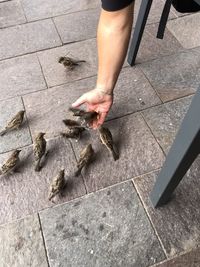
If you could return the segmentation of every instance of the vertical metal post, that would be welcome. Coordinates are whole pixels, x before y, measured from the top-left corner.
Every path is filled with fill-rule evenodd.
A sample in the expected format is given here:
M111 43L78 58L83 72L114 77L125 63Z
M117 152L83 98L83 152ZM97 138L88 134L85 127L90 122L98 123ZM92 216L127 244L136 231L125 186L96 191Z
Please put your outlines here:
M167 202L170 198L173 192L189 168L197 156L200 152L200 87L195 95L187 113L178 132L174 142L167 156L166 160L162 169L158 177L150 196L152 202L155 207L161 206Z
M136 25L134 31L128 55L128 62L132 67L135 63L135 61L139 48L140 44L144 30L147 20L153 0L142 0L142 1L137 19Z

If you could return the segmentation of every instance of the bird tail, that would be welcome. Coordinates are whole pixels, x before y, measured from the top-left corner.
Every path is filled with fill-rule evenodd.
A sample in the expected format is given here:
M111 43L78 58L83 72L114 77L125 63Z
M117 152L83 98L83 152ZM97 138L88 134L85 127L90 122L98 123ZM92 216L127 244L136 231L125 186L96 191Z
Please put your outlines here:
M80 60L76 61L76 63L82 63L87 61L84 60Z
M60 131L60 135L63 137L69 138L67 137L69 137L67 133L61 132Z
M50 192L48 198L49 202L50 201L53 199L54 195L52 192Z
M110 150L112 154L114 161L118 160L119 158L119 154L114 148Z
M0 132L0 136L2 136L8 131L5 129Z
M40 165L40 160L37 160L35 166L35 171L38 172L39 172L41 168Z
M76 176L76 177L80 175L83 167L83 165L79 166L78 166L77 172L76 170L74 175Z

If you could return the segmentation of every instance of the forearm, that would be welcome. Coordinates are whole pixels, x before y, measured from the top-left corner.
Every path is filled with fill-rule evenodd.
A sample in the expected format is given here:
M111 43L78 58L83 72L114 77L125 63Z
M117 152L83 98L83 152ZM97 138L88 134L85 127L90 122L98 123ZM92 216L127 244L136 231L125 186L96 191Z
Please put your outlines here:
M126 55L129 42L132 25L133 17L133 3L127 7L119 11L109 12L102 10L99 22L97 38L98 42L98 72L97 83L96 87L99 88L108 93L111 94L114 88L116 83Z

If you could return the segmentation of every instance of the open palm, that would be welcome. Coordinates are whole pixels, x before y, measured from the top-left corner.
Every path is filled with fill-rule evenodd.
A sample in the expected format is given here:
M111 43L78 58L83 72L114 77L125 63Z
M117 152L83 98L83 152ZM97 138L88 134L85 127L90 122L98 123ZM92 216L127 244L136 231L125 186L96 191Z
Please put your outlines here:
M92 126L95 130L97 128L104 123L106 117L112 105L113 101L113 96L105 93L105 92L102 91L97 89L94 89L82 95L76 102L71 105L74 107L78 107L83 104L84 104L87 106L87 110L90 111L95 111L99 114L97 120L93 122Z

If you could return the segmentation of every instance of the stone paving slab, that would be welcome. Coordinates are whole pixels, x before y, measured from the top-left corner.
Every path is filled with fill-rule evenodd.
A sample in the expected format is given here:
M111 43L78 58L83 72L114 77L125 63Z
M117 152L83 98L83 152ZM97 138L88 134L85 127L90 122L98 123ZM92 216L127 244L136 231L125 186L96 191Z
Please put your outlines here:
M162 0L154 0L152 3L152 5L149 16L147 22L147 24L156 23L160 21L161 14L164 6L164 1ZM136 23L137 18L139 10L141 4L141 0L136 0L135 3L135 8L134 17L135 17L134 21L136 21L133 23ZM169 15L169 19L176 18L176 16L172 10L171 10Z
M26 18L25 18L21 4L19 0L14 0L12 1L4 2L0 4L0 28L11 26L19 24L24 23L26 22Z
M174 256L179 253L190 250L198 245L200 241L200 229L199 225L200 219L199 203L200 199L200 183L198 178L200 171L200 158L198 158L186 175L183 180L179 185L176 190L174 196L171 201L166 205L157 209L153 208L150 201L149 196L154 184L157 177L158 173L153 173L142 176L133 180L137 190L148 213L151 221L161 241L168 256L170 257Z
M4 59L37 51L61 45L61 42L53 22L49 19L50 20L45 20L16 26L3 29L0 30L0 36L1 34L0 43L0 59Z
M191 13L181 13L176 10L173 6L173 4L171 7L171 11L177 16L175 17L180 17L184 16L191 15Z
M161 99L165 102L195 93L199 85L200 73L200 49L194 49L161 58L157 59L153 61L140 64L140 67L146 76L153 87L157 92Z
M92 192L120 182L129 179L156 169L162 166L164 159L162 151L142 118L140 114L133 114L119 119L110 121L106 124L111 131L120 156L119 161L114 161L106 148L100 143L98 132L94 131L89 134L84 136L79 143L73 142L73 146L77 157L79 157L79 153L86 144L91 143L96 153L93 163L85 170L82 171L88 192Z
M25 219L14 222L6 225L0 226L0 240L1 238L0 255L1 260L0 267L6 267L10 266L15 267L21 267L28 266L37 267L39 266L44 267L48 267L47 263L46 258L40 226L37 215L33 215L25 218Z
M151 86L148 81L143 74L138 68L132 68L124 68L121 73L118 80L114 93L114 102L112 107L111 112L107 119L109 119L118 117L142 110L155 105L161 104L160 100Z
M50 266L74 266L72 267L81 266L109 266L146 267L165 258L164 254L147 217L139 200L131 182L127 182L104 190L72 202L52 209L48 209L40 213L41 220Z
M200 249L198 248L196 249L179 256L175 258L164 262L159 264L154 265L154 267L189 267L199 267L200 265Z
M97 9L92 9L78 12L61 16L54 18L55 23L62 40L62 42L66 44L71 42L84 40L96 37L97 27L98 22L100 13L100 8L95 8Z
M31 122L30 125L31 132L33 133L37 130L46 131L48 137L53 137L57 136L59 132L66 128L62 122L63 118L72 117L68 109L75 100L83 93L95 87L96 77L92 77L78 81L35 93L27 95L23 97L28 117ZM121 74L115 90L115 98L113 106L108 119L115 118L141 110L151 106L156 105L161 103L155 92L139 69L135 68L124 68Z
M189 49L192 48L200 46L200 23L199 25L200 17L200 13L196 13L188 16L181 17L175 20L171 21L168 22L167 26L168 28L184 47Z
M1 153L15 149L21 147L29 145L32 143L32 140L29 132L28 125L27 121L25 116L23 124L19 131L13 131L1 137L0 138L0 153ZM4 101L0 101L0 115L1 113L0 120L0 131L2 130L11 119L14 115L15 116L18 111L23 110L24 110L24 107L21 98L14 98Z
M0 61L0 79L1 89L0 100L25 94L35 91L45 89L46 85L42 73L41 68L36 55L28 55L7 60L3 61Z
M91 8L95 8L101 5L99 0L78 0L74 1L66 0L62 0L58 1L58 0L54 1L50 0L36 0L32 1L26 0L22 0L22 2L28 21L36 20L41 19L52 17L60 15L72 13L77 11L86 10Z
M170 32L170 31L166 29L165 32L164 39L160 40L161 39L156 38L158 27L158 23L155 24L147 25L143 36L136 60L136 63L139 63L147 61L167 55L173 54L183 50L183 48L179 42L177 40Z
M73 178L76 164L75 158L71 146L68 141L59 138L57 139L50 140L47 145L49 152L43 169L38 173L34 171L32 150L32 146L23 149L21 153L21 166L19 165L18 173L14 173L13 175L1 178L0 183L0 225L15 219L20 218L38 211L47 207L62 203L81 196L85 194L85 188L82 177ZM64 166L66 173L66 179L68 176L68 186L63 193L63 197L54 199L55 203L48 201L49 186L52 179L58 172ZM10 154L0 154L0 166Z
M51 87L65 83L70 82L84 78L90 77L97 74L97 56L96 39L91 39L89 40L80 42L66 45L64 46L48 50L38 53L39 59L41 63L48 86ZM73 58L81 59L87 61L76 68L72 70L68 70L62 65L58 63L59 56L64 56L67 54Z
M167 103L166 104L143 111L143 115L153 134L154 135L161 146L166 153L168 152L170 148L178 130L187 111L191 102L192 98L193 97L189 96L178 100Z
M31 121L30 128L33 135L37 131L45 131L47 134L47 138L51 138L57 136L62 131L66 128L62 122L63 119L69 118L74 119L71 114L68 110L72 103L74 101L83 93L94 87L96 81L96 77L90 78L56 87L36 93L30 94L23 97L25 105L27 112L28 119Z

